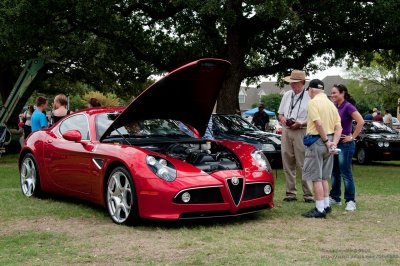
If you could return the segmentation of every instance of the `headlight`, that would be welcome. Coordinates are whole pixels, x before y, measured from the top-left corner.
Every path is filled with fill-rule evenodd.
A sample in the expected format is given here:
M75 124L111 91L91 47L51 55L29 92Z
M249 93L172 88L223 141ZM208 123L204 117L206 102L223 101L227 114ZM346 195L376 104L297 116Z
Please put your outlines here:
M389 147L389 142L384 142L384 147Z
M265 170L267 170L269 172L273 171L272 170L268 160L264 154L261 151L257 150L256 150L251 153L252 158L256 161L259 166Z
M271 144L262 144L261 146L261 150L264 151L275 151L275 147Z
M164 159L160 158L156 156L147 155L146 160L147 164L154 174L155 174L160 178L166 181L171 182L175 180L177 175L176 170L172 163Z
M383 145L383 142L378 142L378 146L381 147L383 147L384 143Z

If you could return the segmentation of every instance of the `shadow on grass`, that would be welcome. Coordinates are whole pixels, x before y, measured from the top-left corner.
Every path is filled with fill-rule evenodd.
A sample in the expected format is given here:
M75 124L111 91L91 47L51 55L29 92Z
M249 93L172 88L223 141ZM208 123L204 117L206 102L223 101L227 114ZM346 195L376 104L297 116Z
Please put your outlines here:
M208 218L204 218L185 220L164 220L142 219L137 226L153 228L154 227L165 229L177 229L186 228L190 229L202 227L223 227L229 225L238 225L246 223L253 221L259 221L265 219L262 213L271 211L269 210L262 210L264 211L238 216L230 217Z

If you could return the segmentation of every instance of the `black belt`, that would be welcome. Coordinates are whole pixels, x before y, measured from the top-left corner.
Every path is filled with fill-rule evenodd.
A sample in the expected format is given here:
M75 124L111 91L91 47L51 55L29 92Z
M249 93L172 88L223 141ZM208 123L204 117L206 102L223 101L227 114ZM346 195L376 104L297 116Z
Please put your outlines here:
M321 136L318 134L316 135L309 135L314 137L318 136ZM327 134L327 136L333 136L333 134Z

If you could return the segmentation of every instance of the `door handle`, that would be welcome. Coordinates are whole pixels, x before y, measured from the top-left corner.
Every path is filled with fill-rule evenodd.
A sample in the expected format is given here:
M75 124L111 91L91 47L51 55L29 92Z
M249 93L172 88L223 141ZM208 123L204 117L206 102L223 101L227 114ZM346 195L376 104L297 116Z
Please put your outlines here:
M52 143L54 141L50 139L49 140L48 138L47 143Z

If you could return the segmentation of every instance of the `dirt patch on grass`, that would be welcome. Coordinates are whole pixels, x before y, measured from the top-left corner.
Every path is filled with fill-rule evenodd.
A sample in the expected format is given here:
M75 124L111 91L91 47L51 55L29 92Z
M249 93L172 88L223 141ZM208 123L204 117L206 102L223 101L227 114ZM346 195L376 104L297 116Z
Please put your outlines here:
M21 220L10 225L1 224L0 235L8 235L17 234L26 231L35 231L52 232L65 234L75 240L69 244L76 246L86 246L88 255L94 260L105 264L109 264L126 261L136 261L138 262L152 260L156 262L162 260L174 260L174 258L185 256L187 250L174 250L173 255L171 252L171 247L177 247L180 241L170 230L148 227L136 227L120 226L108 221L100 221L93 219L72 219L62 220L46 217L44 218L29 220Z
M378 221L367 219L361 213L345 214L339 212L324 220L299 218L297 221L280 219L266 220L261 217L253 219L213 225L176 226L150 225L136 227L120 226L114 224L109 220L83 219L75 219L59 220L52 218L44 218L14 222L12 225L1 224L0 235L16 234L25 231L37 231L61 233L69 236L74 240L69 244L73 246L86 247L83 251L93 264L121 264L128 263L149 264L175 264L175 262L191 262L198 255L217 262L221 255L226 256L231 253L238 253L250 250L249 254L245 253L241 256L278 256L280 251L285 257L284 261L297 263L306 262L316 263L323 258L328 260L348 257L358 261L372 263L371 257L377 258L400 253L399 247L400 237L397 221L384 220L385 228L380 229ZM357 222L361 218L362 224Z
M262 264L267 262L271 264L288 264L293 263L307 265L334 262L340 264L351 262L358 264L396 264L400 262L400 233L398 223L400 216L399 206L393 203L400 201L400 196L391 196L389 204L386 196L360 196L356 213L346 213L343 206L335 206L328 218L323 220L302 218L299 213L289 217L268 218L268 213L241 219L215 223L209 222L194 224L166 223L148 223L134 227L115 225L110 219L90 218L57 219L53 217L45 217L7 222L0 222L0 235L12 235L27 231L50 232L64 234L72 241L67 245L80 248L83 263L89 263L98 265L121 264L215 264ZM294 209L293 205L282 205L282 213L287 208Z

